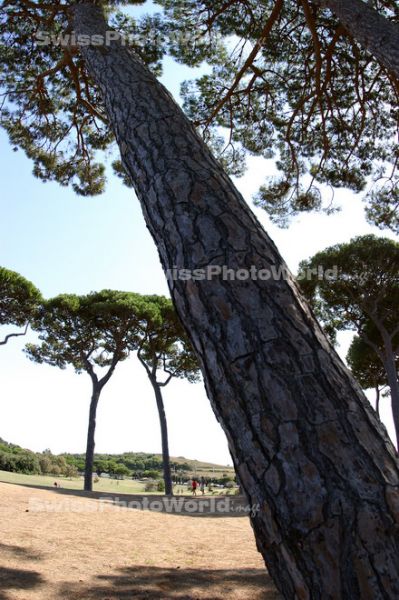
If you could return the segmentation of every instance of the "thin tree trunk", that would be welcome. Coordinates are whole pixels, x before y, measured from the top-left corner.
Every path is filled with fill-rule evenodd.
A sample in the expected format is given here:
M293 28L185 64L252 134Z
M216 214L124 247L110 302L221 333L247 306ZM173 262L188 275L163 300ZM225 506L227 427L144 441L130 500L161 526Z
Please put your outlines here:
M238 476L255 514L251 517L257 543L272 576L286 599L316 600L343 599L396 600L399 596L399 472L395 451L375 413L318 326L289 274L282 276L230 280L219 276L202 280L169 280L171 295L200 360L209 398L226 434ZM231 269L286 269L279 253L233 185L166 90L132 52L117 42L108 47L81 47L90 74L98 84L121 151L122 161L134 184L148 226L158 248L164 269L193 269L210 265L224 265ZM75 8L75 31L79 34L105 34L107 25L98 7L78 3Z
M96 417L97 407L101 392L101 388L93 383L93 388L89 413L89 421L87 437L87 442L85 460L84 487L84 491L92 491L92 482L94 458L95 440Z
M321 4L331 10L344 26L349 33L362 47L368 51L383 65L393 74L399 79L399 26L388 20L371 6L362 0L321 0Z
M163 400L162 393L159 385L154 378L150 377L151 383L153 387L155 395L157 406L160 423L162 448L163 470L163 475L165 486L165 494L169 496L173 496L173 487L171 474L168 435L167 423Z
M391 395L391 404L397 442L397 446L399 449L399 384L394 352L393 351L391 342L389 345L385 343L385 349L384 366Z
M376 391L376 412L379 417L380 415L380 389L378 384L377 384L375 389Z

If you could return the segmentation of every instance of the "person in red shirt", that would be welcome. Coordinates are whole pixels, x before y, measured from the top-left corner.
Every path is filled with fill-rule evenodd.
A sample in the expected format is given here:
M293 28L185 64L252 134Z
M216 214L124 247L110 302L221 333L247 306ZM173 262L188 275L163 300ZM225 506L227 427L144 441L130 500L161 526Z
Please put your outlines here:
M192 492L193 496L196 496L197 482L195 479L192 479Z

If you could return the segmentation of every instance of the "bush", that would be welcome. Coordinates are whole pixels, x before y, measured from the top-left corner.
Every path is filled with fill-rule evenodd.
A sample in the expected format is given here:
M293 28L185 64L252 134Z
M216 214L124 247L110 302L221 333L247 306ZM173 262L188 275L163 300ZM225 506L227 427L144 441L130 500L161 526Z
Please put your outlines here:
M219 481L220 484L226 487L229 487L228 483L233 483L234 486L234 479L231 477L227 476L223 476Z
M163 480L159 480L157 483L157 491L162 492L166 491L165 490L165 485Z
M126 466L122 464L117 464L113 471L114 476L118 479L124 479L125 476L130 476L130 471Z
M8 452L0 452L0 470L8 471L11 472L15 472L16 470L16 463L15 456Z
M150 492L157 491L157 482L153 481L147 481L145 485L145 490L146 492Z
M3 470L11 472L17 472L27 474L37 474L42 473L38 459L35 454L28 452L20 451L18 452L0 452L0 470Z
M45 474L50 474L52 465L50 458L47 456L43 455L39 457L39 461L42 474L47 475Z
M160 474L159 471L153 470L147 470L143 472L143 477L147 477L151 479L158 479Z
M64 475L69 478L73 478L78 476L78 472L76 467L72 465L69 464L68 463L64 469Z
M41 473L40 465L37 456L32 453L21 453L16 456L16 468L18 472L28 474L37 474Z

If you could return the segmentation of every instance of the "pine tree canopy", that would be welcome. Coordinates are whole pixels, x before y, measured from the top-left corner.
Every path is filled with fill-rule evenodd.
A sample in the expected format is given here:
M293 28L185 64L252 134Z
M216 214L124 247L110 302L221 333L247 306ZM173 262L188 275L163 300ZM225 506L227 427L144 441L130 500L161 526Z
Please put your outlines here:
M92 1L105 7L111 31L120 33L148 66L159 75L163 56L168 53L180 62L192 66L208 63L208 72L197 79L183 84L184 108L232 174L243 174L246 154L274 158L278 174L268 178L255 199L280 226L287 224L291 216L303 211L322 210L328 213L338 209L333 200L334 188L345 187L358 192L365 192L367 218L379 226L399 231L398 139L399 105L399 83L395 75L363 48L322 2L307 0L235 0L227 1L157 0L165 12L134 19L125 6L145 3L120 1L106 2ZM77 42L73 35L72 14L75 3L71 0L40 2L33 0L4 0L0 6L0 57L1 125L7 132L14 149L22 148L34 164L34 174L45 181L54 180L64 185L72 185L77 194L92 195L103 192L105 181L104 151L112 154L114 139L97 86L89 76ZM398 24L399 10L395 0L373 0L367 4L392 24ZM114 156L114 170L130 185L119 160Z
M379 226L399 231L399 194L397 165L399 157L398 133L399 113L399 81L391 72L361 47L325 5L329 3L306 0L215 0L158 0L165 9L170 28L202 33L204 37L217 33L224 43L224 54L215 46L212 54L211 37L205 56L213 70L193 81L186 81L182 87L186 112L211 139L219 126L228 131L226 147L232 152L274 158L278 174L268 178L256 197L256 203L267 211L273 220L281 225L286 225L291 217L303 211L321 210L328 213L336 210L333 188L344 187L357 192L365 191L367 219ZM367 3L392 23L399 23L399 9L396 0L372 0ZM179 45L174 45L174 56L187 65L197 65L205 55L192 55Z
M105 181L105 164L100 155L101 151L112 151L115 143L97 87L88 74L79 50L79 41L75 38L71 21L74 2L38 2L29 0L5 1L0 6L0 89L2 93L0 124L7 132L11 143L15 149L22 148L34 164L33 174L44 181L58 181L62 186L72 185L75 193L86 196L103 193ZM163 29L157 18L143 17L139 22L120 11L118 6L128 4L143 4L143 0L135 2L117 1L106 5L110 25L127 38L133 48L156 73L160 74L162 53L161 44L148 33ZM120 161L115 160L114 167L117 173L121 173Z

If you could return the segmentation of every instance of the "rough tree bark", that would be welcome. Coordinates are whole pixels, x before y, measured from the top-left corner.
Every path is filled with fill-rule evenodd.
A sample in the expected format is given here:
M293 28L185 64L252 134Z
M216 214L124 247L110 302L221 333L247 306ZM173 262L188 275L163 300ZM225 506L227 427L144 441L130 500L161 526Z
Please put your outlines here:
M320 0L320 4L330 9L340 21L355 40L357 40L363 48L367 50L399 80L399 26L389 21L371 6L362 0Z
M327 340L303 300L291 276L270 279L224 280L221 276L201 281L168 279L172 298L199 358L211 404L226 434L239 479L251 505L260 507L252 521L258 547L278 587L286 599L396 599L399 595L399 473L395 451L376 415ZM168 93L130 50L116 41L107 47L82 46L81 50L89 71L99 86L120 148L123 163L135 186L148 227L156 243L164 270L179 268L191 269L213 265L225 265L232 269L278 269L285 266L274 245L231 182ZM90 4L77 4L74 11L74 24L77 34L104 34L107 26L100 9Z

